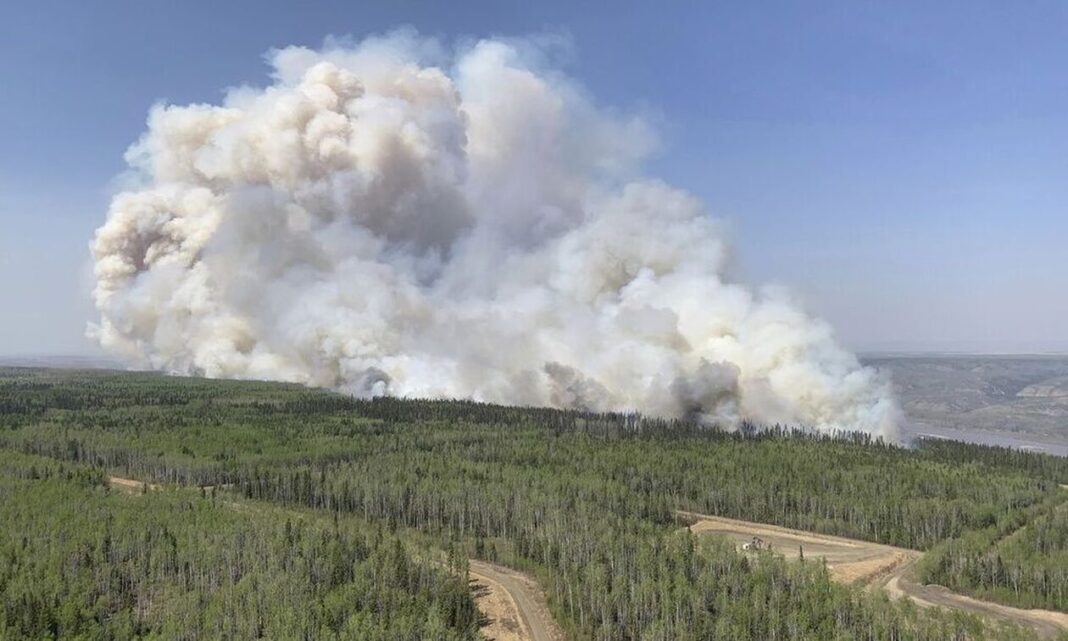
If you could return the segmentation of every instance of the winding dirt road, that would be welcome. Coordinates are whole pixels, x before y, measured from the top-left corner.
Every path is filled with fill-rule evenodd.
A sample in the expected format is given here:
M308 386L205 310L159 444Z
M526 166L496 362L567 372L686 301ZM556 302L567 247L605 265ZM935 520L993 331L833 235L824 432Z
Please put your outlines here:
M982 616L1031 627L1045 637L1053 637L1068 630L1068 614L1040 609L1026 610L979 600L952 592L941 586L920 584L913 579L911 570L922 554L916 551L863 541L769 525L687 512L678 512L695 534L719 534L733 540L740 546L757 538L775 552L789 559L824 559L833 580L861 586L868 590L883 590L893 598L908 597L921 607L943 607L961 610ZM549 612L543 592L535 580L520 572L479 560L471 560L469 565L476 602L485 619L482 631L487 638L496 641L565 641L564 634ZM138 493L145 489L156 490L159 486L114 476L109 478L110 485L127 492Z
M923 553L897 547L763 524L680 511L680 516L690 523L689 529L696 534L714 533L726 536L739 544L751 543L756 536L774 551L788 558L825 559L832 579L864 587L869 590L883 590L893 598L910 597L919 607L943 607L966 611L986 618L1007 621L1032 628L1045 637L1053 637L1068 630L1068 614L1040 609L1026 610L980 600L954 593L942 586L920 584L914 580L912 569Z
M538 584L529 576L504 567L472 559L469 564L469 573L475 584L475 596L478 607L486 618L482 631L487 638L496 641L564 641L565 637L548 610L543 592Z
M523 573L490 563L472 559L469 563L469 574L474 584L472 588L477 606L485 619L481 632L491 641L565 641L566 637L548 610L543 591L534 579ZM146 490L159 490L160 486L111 475L108 479L109 486L131 494L138 494ZM246 509L243 504L227 502L234 509Z

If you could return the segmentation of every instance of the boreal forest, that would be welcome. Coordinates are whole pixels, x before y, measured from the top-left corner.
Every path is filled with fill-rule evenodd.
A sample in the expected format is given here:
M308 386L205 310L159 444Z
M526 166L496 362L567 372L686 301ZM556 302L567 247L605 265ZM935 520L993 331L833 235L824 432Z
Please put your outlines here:
M568 639L587 641L988 640L1034 639L1050 633L960 609L925 607L882 590L834 580L825 563L811 555L792 560L772 549L745 553L728 538L688 529L688 514L712 515L892 546L916 553L913 580L1011 608L1068 612L1068 458L938 440L904 447L853 434L817 435L798 429L755 425L731 432L679 421L628 415L496 406L464 401L361 400L295 385L172 377L157 374L8 368L0 371L0 639L262 639L473 640L483 638L483 619L469 585L469 563L487 562L529 575L544 592L549 611Z

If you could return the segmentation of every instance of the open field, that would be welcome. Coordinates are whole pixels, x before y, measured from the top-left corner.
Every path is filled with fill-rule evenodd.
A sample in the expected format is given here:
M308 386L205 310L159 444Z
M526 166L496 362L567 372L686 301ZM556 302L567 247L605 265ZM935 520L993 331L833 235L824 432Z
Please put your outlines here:
M1030 627L1044 637L1051 638L1068 630L1068 614L1046 610L1013 608L956 594L941 586L919 584L912 576L913 565L923 556L921 552L863 541L726 518L683 512L682 516L693 523L688 528L696 534L718 534L735 541L739 547L758 538L774 552L792 560L799 559L825 561L830 575L834 580L871 590L882 590L894 598L908 597L921 607L940 607L958 610Z

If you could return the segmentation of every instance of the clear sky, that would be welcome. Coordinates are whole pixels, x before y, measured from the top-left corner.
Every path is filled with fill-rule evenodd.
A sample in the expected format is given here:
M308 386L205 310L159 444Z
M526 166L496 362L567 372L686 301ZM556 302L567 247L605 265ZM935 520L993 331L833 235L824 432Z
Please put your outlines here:
M93 353L82 332L90 316L87 242L105 214L113 178L123 169L122 152L142 132L148 107L155 102L219 101L226 86L266 83L265 50L291 44L318 46L327 34L361 36L408 25L444 40L495 35L562 34L571 40L574 52L566 71L589 89L599 104L649 114L664 140L649 172L701 196L713 213L728 220L738 249L739 274L746 282L786 284L811 311L832 321L845 343L857 350L1068 351L1068 2L988 2L643 2L354 2L101 0L92 2L38 0L0 4L0 354Z

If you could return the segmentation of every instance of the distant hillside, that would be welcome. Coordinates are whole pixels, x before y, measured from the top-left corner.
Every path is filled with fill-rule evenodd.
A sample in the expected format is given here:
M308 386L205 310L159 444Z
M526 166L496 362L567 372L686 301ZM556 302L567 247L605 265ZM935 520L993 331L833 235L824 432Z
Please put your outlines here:
M864 358L865 362L890 374L901 403L909 421L922 427L996 431L1050 437L1062 442L1068 441L1068 356L894 356Z
M120 362L104 356L80 355L60 355L50 354L46 355L34 354L0 354L0 367L42 367L64 369L125 369Z
M1018 398L1059 398L1068 397L1068 377L1055 377L1026 387L1016 394Z

